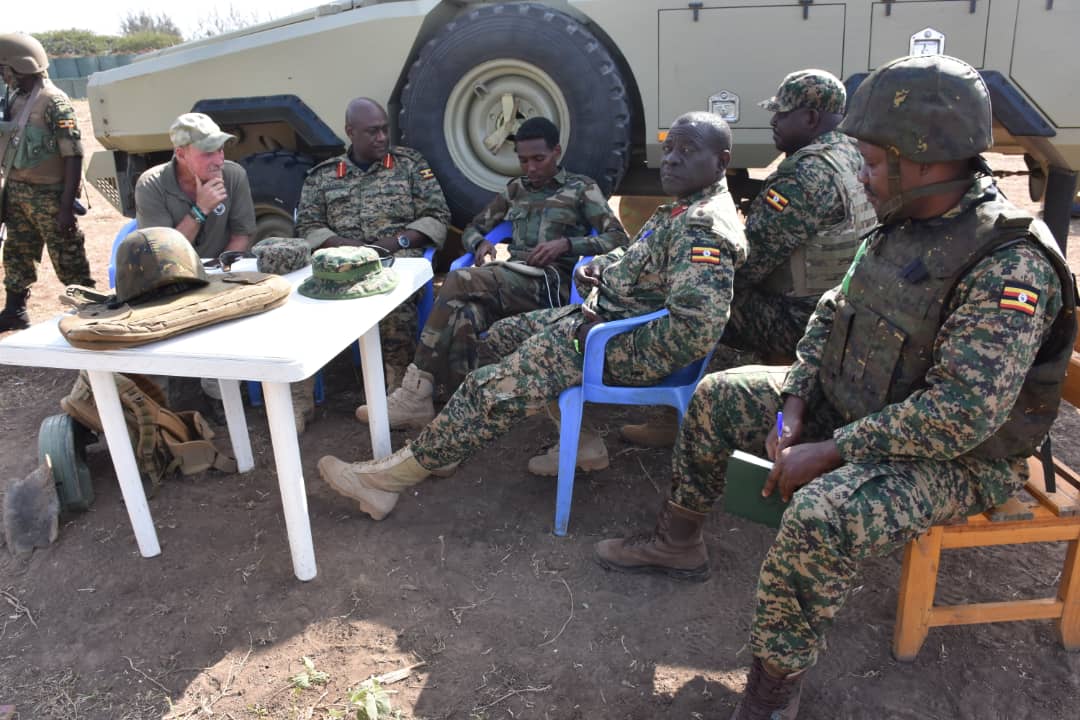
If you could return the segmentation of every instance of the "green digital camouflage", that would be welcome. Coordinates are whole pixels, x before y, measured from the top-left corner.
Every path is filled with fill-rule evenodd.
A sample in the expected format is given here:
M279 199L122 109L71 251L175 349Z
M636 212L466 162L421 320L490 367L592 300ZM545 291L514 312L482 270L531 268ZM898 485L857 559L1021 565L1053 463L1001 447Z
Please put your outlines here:
M796 672L812 665L825 646L825 634L851 588L859 559L890 553L938 522L990 508L1008 499L1027 479L1024 458L983 459L970 451L1005 425L1041 346L1051 337L1054 320L1066 305L1058 273L1037 242L1027 242L1002 248L977 262L957 283L941 316L948 319L925 351L934 358L924 385L896 403L849 423L823 396L821 378L836 359L822 355L835 320L839 289L824 294L797 349L797 362L789 369L750 367L707 376L697 388L680 432L673 460L673 503L706 513L722 493L727 459L735 447L761 454L785 395L796 395L807 402L801 441L834 440L845 464L813 480L795 493L760 575L751 642L755 655L785 672ZM927 228L937 237L948 237L979 204L998 200L993 187L977 181L957 208ZM1010 301L1005 289L1017 285L1033 289L1022 307ZM909 243L903 233L877 232L870 244Z
M312 275L303 281L297 290L302 295L316 299L332 300L360 298L389 292L397 286L400 278L394 270L383 266L376 250L368 247L342 247L317 250L312 257Z
M585 254L602 254L627 243L626 234L596 183L585 176L560 171L552 181L540 189L532 189L526 178L516 178L489 205L466 231L465 238L479 237L506 218L513 224L513 239L510 244L511 255L522 261L539 242L565 237L570 239L572 252L539 275L527 274L504 264L492 264L455 271L446 277L420 338L413 362L418 368L433 375L437 394L443 398L452 393L470 371L476 368L479 337L497 320L532 310L562 306L569 300L571 278L567 265L572 267L579 251ZM598 235L589 236L590 229L595 229Z
M209 281L201 262L190 242L178 231L170 227L152 227L133 231L122 240L116 251L116 302L134 304L139 301L158 296L170 290L206 286Z
M60 210L61 190L55 186L40 186L10 180L6 187L7 214L5 220L8 235L3 244L4 285L8 292L23 292L35 282L43 248L47 248L51 262L60 281L66 285L94 286L85 250L85 236L78 227L73 235L67 237L57 229L55 220Z
M985 83L977 70L961 60L943 55L901 57L880 67L865 80L853 94L848 113L838 129L852 137L896 152L901 156L920 163L940 162L970 158L992 147L993 141L989 94Z
M313 167L305 181L297 211L296 233L316 249L328 238L335 235L357 240L396 237L408 228L423 233L438 249L444 245L450 212L441 188L430 167L420 153L405 147L393 147L383 159L364 170L352 161L350 151ZM409 364L414 352L417 329L416 306L418 296L413 295L379 323L384 361L388 367L403 368ZM397 250L396 255L403 257L421 257L424 251L419 248Z
M844 113L847 96L844 84L834 75L824 70L812 69L804 69L789 74L782 81L775 96L760 102L759 106L773 113L789 111L800 108L814 109L827 113Z
M251 251L257 259L257 271L262 272L282 275L298 270L311 263L311 249L307 242L301 238L268 237L253 245Z
M606 349L606 377L610 383L625 385L648 385L707 353L722 335L730 303L735 269L746 259L746 241L725 181L721 181L680 202L662 205L629 246L618 248L593 260L601 270L601 286L586 302L601 320L615 320L667 307L670 314L611 340ZM507 345L507 338L519 339L531 330L530 336L499 362L471 372L441 412L416 438L411 450L422 466L436 469L467 458L527 416L540 412L564 389L581 381L582 357L574 348L574 333L586 321L580 306L532 311L496 322L491 331L495 345Z

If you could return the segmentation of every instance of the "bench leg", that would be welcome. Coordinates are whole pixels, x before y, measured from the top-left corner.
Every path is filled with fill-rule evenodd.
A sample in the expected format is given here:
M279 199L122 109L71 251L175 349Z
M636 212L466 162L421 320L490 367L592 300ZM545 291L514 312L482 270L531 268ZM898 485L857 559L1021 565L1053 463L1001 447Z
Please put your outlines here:
M1071 651L1080 650L1080 541L1074 540L1069 542L1057 598L1063 602L1063 609L1062 616L1058 623L1058 631L1061 642L1065 649Z
M929 629L929 621L935 593L943 533L943 527L933 527L926 533L905 545L892 650L893 657L899 661L913 661L925 640Z

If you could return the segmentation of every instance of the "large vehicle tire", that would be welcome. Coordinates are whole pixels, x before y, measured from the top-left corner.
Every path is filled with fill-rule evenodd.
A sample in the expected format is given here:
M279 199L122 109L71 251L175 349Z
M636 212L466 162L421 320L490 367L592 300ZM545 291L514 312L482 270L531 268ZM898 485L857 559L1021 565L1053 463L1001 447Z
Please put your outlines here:
M425 45L409 72L402 94L399 121L403 144L418 149L432 166L445 194L456 224L463 227L520 168L513 145L505 136L527 118L539 115L550 118L560 128L564 167L594 178L608 195L615 189L627 169L631 136L631 116L626 87L617 64L599 39L576 19L552 8L528 3L480 5L455 18Z
M256 212L256 228L253 243L271 236L288 237L294 234L294 212L299 202L302 186L307 173L315 163L311 156L287 151L276 151L251 155L239 161L247 172Z

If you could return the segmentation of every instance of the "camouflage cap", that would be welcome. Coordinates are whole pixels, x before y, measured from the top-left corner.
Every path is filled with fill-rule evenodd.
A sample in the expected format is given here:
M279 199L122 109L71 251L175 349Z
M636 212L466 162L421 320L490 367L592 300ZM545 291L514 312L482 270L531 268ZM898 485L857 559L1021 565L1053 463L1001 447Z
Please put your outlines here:
M332 300L357 298L389 292L397 286L400 278L392 268L383 267L377 251L369 247L342 247L318 250L312 257L312 275L297 288L299 293L311 298Z
M200 113L185 113L177 118L170 128L170 138L173 146L178 148L193 145L199 150L206 152L214 152L218 150L229 140L236 137L223 131L208 115Z
M185 290L207 285L209 281L198 255L187 238L174 228L166 227L152 227L133 231L124 238L116 248L116 302L134 304L151 300L165 293L176 294Z
M841 80L831 73L818 69L805 69L788 74L780 85L775 96L760 102L759 106L771 112L786 112L800 108L814 109L822 112L833 113L843 113L846 105L846 90Z
M301 238L269 237L258 242L250 249L257 259L257 270L261 272L282 275L298 270L311 263L311 249L307 242Z

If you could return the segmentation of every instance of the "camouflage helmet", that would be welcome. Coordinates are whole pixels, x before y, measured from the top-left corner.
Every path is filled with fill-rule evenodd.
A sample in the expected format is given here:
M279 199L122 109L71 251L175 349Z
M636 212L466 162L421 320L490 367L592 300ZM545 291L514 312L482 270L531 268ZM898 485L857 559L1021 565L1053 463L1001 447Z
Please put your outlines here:
M16 74L29 75L47 72L49 62L46 52L40 42L33 36L21 33L5 33L0 35L0 66L9 66Z
M199 258L190 242L176 229L165 227L152 227L133 231L122 240L116 250L116 302L134 304L151 300L163 295L178 294L186 290L207 285L209 281Z
M877 69L864 80L850 98L847 114L838 129L855 138L886 149L918 163L946 162L971 158L992 147L992 113L987 87L978 72L964 61L946 55L907 56L894 60Z

